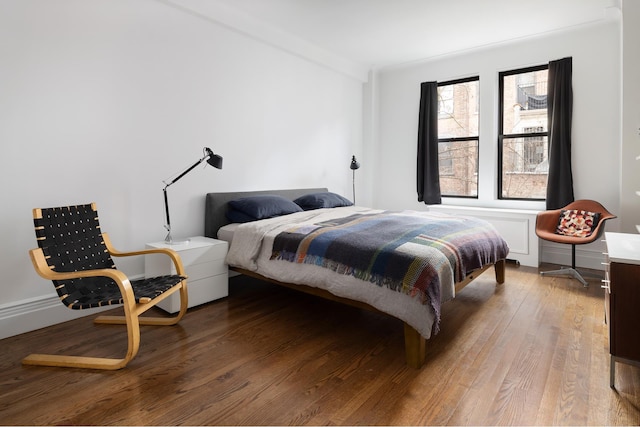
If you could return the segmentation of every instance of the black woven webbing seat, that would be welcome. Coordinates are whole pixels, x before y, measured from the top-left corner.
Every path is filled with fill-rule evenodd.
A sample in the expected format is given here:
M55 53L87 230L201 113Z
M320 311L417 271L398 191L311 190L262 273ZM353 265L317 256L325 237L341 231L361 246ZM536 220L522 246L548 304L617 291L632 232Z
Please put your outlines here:
M72 309L82 309L100 307L107 305L123 304L123 297L116 283L112 280L101 278L89 278L66 281L66 284L55 287L64 305ZM133 289L136 302L139 303L141 298L155 298L175 285L186 278L181 276L164 276L131 281L131 285Z
M139 345L139 324L168 325L177 323L185 314L187 305L186 277L179 255L171 249L150 249L133 252L119 252L112 247L107 234L101 232L95 203L57 208L34 209L34 225L39 248L30 251L34 266L41 276L52 281L63 304L72 309L85 309L117 304L124 304L125 317L101 316L95 319L95 323L114 323L127 325L129 338L129 351L124 359L113 359L47 355L30 355L22 361L26 364L83 367L102 369L118 369L125 366L136 355ZM161 252L169 256L174 264L176 274L130 281L115 265L111 256L122 256L141 255ZM161 318L139 316L170 294L179 291L181 299L181 309L177 316Z

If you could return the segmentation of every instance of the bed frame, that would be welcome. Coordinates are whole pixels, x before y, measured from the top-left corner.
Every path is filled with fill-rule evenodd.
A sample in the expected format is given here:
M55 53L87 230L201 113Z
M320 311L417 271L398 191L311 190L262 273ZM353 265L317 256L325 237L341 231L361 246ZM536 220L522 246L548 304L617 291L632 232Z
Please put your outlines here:
M327 192L327 188L309 188L305 189L270 190L258 191L211 193L206 194L205 207L205 237L217 238L217 232L219 228L230 223L226 216L228 202L241 197L270 194L279 195L292 200L303 195L316 192ZM336 296L322 289L303 285L286 283L265 277L255 272L230 266L233 271L268 282L318 296L352 306L379 312L376 308L362 302ZM407 365L418 369L424 364L425 360L426 339L419 334L414 328L404 323L405 352ZM465 279L455 284L456 294L473 280L492 266L491 264L468 274ZM495 262L495 276L498 284L504 283L505 277L505 259Z

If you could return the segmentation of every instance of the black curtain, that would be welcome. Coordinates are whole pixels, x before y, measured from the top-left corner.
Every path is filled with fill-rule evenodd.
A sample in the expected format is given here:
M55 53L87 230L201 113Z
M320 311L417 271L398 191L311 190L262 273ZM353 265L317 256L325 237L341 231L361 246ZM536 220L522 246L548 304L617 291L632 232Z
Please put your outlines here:
M427 204L441 204L441 195L439 177L438 152L438 107L437 82L423 82L421 85L421 91L419 113L418 143L417 158L417 184L418 200Z
M548 210L562 208L574 200L573 184L571 162L571 135L573 98L572 89L572 57L549 62L548 75L548 156L549 166L546 199L546 206Z

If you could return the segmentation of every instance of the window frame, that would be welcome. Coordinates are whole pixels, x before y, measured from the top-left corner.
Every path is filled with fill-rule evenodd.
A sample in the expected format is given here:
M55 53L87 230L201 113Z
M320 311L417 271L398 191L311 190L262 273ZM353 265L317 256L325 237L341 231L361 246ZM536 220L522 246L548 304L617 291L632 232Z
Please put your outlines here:
M497 185L498 194L497 195L499 200L545 201L547 198L503 197L503 172L504 150L504 139L540 137L545 138L548 142L549 132L548 122L547 124L547 131L541 132L522 133L504 134L504 83L505 77L532 72L548 70L548 63L539 65L500 72L498 75L499 90L498 97L498 162Z
M438 147L442 144L446 143L467 142L475 141L477 154L475 168L477 177L476 180L476 187L475 196L441 194L442 197L468 199L479 199L479 154L480 142L479 135L480 131L479 106L479 101L480 75L468 77L436 83L438 87L466 83L476 81L478 82L478 93L476 97L476 105L473 112L478 115L478 134L474 136L462 137L456 137L438 138ZM441 119L440 106L440 102L438 102L438 119ZM455 103L452 97L453 108L455 112Z

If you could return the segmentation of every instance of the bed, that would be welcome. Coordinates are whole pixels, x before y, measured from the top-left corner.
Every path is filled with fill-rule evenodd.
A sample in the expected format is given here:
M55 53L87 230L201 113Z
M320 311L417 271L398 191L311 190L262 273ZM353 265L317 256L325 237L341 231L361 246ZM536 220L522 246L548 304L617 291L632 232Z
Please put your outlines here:
M227 263L232 271L354 306L385 313L404 321L405 352L407 364L418 369L424 364L426 341L439 329L441 304L454 298L456 293L489 268L494 268L497 284L503 284L505 279L505 261L508 251L508 245L488 222L474 218L419 211L385 211L356 206L324 188L207 193L205 203L205 236L230 241ZM296 210L288 205L295 200L305 208ZM275 199L277 207L269 205Z

